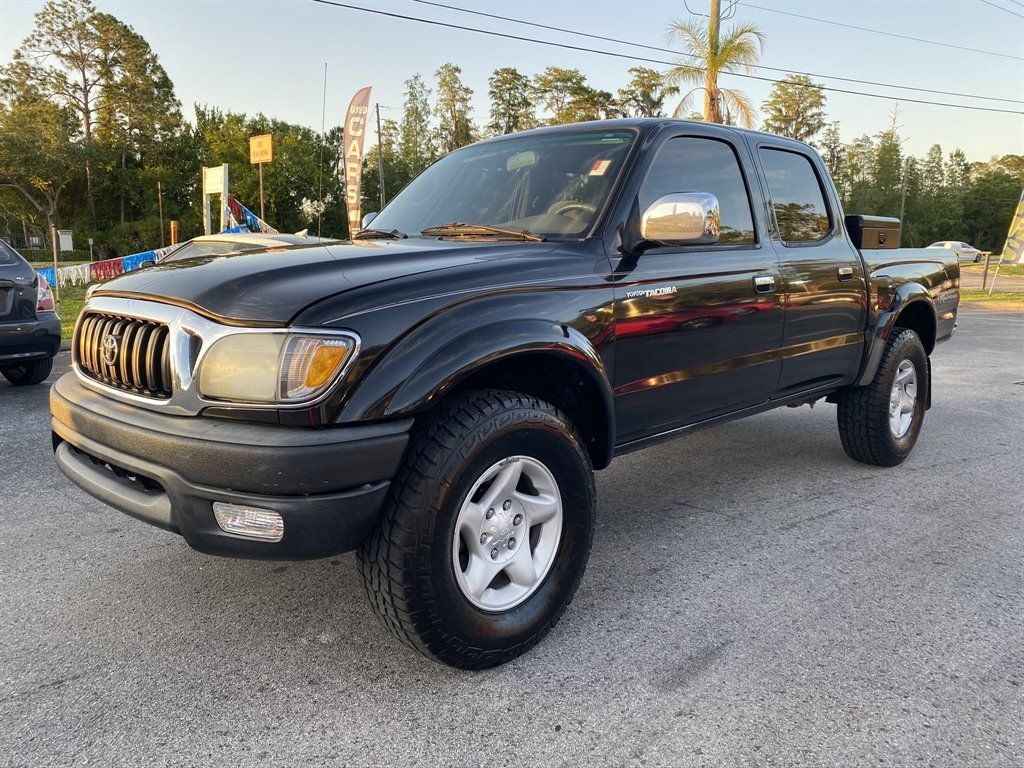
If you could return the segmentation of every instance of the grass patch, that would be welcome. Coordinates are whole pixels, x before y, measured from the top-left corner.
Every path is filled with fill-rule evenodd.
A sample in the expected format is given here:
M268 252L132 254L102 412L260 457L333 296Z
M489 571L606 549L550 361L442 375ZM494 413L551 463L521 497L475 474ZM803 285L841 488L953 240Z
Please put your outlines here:
M54 267L52 261L31 261L29 265L38 270L50 268ZM91 263L88 259L83 261L60 261L58 265L60 267L72 266Z
M77 318L85 303L85 294L88 286L67 286L60 289L60 314L62 325L62 334L64 338L71 338Z
M961 303L982 304L994 309L1024 310L1024 291L995 291L990 295L987 290L973 289L961 289Z
M1010 275L1017 276L1024 276L1024 265L1009 265L1005 263L999 267L999 277ZM962 271L968 270L980 273L984 271L984 264L962 265ZM990 278L995 273L996 265L996 259L990 263L989 274Z

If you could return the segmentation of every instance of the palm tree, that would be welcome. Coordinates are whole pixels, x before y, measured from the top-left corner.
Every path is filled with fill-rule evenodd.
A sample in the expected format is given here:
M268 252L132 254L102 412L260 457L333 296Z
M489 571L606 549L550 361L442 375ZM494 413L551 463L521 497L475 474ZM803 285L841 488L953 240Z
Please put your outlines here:
M678 117L689 109L693 93L698 90L704 90L704 121L723 123L722 107L730 115L736 115L744 127L754 127L755 109L747 95L739 91L718 87L718 74L739 71L749 71L756 65L765 41L763 33L751 23L733 25L724 34L720 34L717 5L714 1L708 22L675 20L669 24L669 40L680 42L686 52L697 59L692 63L678 63L666 73L667 79L673 82L701 85L687 93L677 107L673 116Z

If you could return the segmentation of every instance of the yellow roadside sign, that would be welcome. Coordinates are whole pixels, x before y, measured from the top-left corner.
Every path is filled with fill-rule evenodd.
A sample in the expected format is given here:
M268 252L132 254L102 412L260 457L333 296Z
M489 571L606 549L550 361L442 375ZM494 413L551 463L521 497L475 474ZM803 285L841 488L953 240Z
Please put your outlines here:
M272 135L267 134L250 137L250 164L256 164L267 163L271 162L273 158L272 145Z

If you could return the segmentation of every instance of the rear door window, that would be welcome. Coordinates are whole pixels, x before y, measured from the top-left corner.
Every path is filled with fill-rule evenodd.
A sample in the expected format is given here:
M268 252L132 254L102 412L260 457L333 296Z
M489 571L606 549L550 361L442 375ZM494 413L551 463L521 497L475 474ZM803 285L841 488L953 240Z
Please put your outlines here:
M759 154L768 184L780 236L784 244L809 243L824 239L831 229L831 219L821 182L809 158L797 152L761 147Z

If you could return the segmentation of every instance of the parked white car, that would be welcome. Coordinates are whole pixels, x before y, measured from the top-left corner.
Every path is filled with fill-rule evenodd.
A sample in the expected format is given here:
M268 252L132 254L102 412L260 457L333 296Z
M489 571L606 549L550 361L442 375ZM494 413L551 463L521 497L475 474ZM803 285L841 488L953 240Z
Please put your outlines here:
M976 263L981 262L984 254L980 251L969 244L961 241L943 241L931 244L926 248L945 249L950 249L956 252L959 263Z

